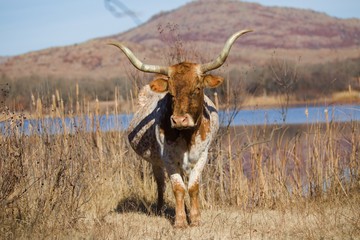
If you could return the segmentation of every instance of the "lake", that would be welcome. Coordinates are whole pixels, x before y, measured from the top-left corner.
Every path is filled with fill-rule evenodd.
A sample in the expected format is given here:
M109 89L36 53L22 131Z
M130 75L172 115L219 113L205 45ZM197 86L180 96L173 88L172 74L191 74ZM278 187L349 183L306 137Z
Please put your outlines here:
M341 122L360 121L360 105L334 105L332 106L294 107L288 109L284 119L281 108L265 109L249 109L237 111L219 111L220 121L221 125L225 126L229 124L232 126L251 125L261 125L265 124L269 125L276 124L302 124L323 123L327 121ZM67 133L74 133L77 131L94 131L97 125L96 122L102 131L114 131L123 130L127 128L133 115L120 114L118 115L103 115L96 118L84 117L68 117L63 120L60 118L27 119L22 122L17 122L19 131L27 135L44 133L55 134L64 132L64 128ZM9 127L9 122L0 122L0 130L3 135L10 132Z
M281 108L265 109L261 109L243 110L239 111L233 120L232 125L248 125L275 124L279 124L283 123L288 124L300 124L323 123L327 121L325 116L328 116L328 121L342 122L355 121L360 121L360 105L335 105L326 107L322 106L308 107L300 107L288 108L284 122ZM220 115L227 123L229 114L226 114L226 112L222 112Z

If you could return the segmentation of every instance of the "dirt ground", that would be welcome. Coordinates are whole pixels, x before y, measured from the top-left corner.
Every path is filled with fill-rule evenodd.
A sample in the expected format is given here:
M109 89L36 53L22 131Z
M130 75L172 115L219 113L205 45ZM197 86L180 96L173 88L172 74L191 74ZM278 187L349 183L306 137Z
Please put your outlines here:
M344 201L319 204L305 203L299 207L295 205L289 208L272 210L256 208L255 210L234 208L225 208L202 210L202 225L199 227L189 227L185 229L173 229L172 222L174 212L173 208L166 209L165 216L157 216L152 213L149 214L144 206L132 209L128 208L127 212L122 212L118 209L111 212L101 219L93 220L84 220L84 223L90 231L85 231L86 235L82 232L81 236L71 236L83 239L360 239L360 212L358 208L358 202L355 197Z

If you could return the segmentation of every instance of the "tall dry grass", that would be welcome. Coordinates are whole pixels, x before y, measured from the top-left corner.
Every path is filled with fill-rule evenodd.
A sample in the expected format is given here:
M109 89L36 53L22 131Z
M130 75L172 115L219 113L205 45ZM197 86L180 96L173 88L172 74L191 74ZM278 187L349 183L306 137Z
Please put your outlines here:
M300 126L279 125L275 126L225 127L221 129L210 151L209 160L202 177L201 202L208 223L200 234L200 238L211 231L221 231L228 228L227 223L233 224L232 231L237 227L242 231L254 233L252 223L247 221L253 218L261 226L268 224L281 224L292 218L294 227L289 230L283 229L276 235L285 237L292 232L297 236L308 238L331 237L337 236L349 238L360 237L360 212L358 208L360 201L360 122L338 123L328 121L326 124L316 124ZM83 125L77 126L73 132L61 126L63 134L53 134L49 131L30 135L20 134L18 130L23 127L24 117L14 121L7 117L6 128L10 130L5 134L0 135L0 231L1 239L12 239L121 238L141 237L136 226L139 216L126 218L128 212L152 214L156 200L156 186L149 164L139 159L126 144L126 134L122 132L104 132L97 130L100 123L93 121L94 131L86 131L86 117L100 114L98 102L92 108L76 99L76 108L68 117L76 116L82 118ZM167 229L153 232L156 227L144 228L147 221L157 223L167 219L169 223L174 215L172 206L173 198L170 184L168 181L165 196L168 209L165 216L157 220L147 219L145 223L138 226L144 234L150 234L148 238L180 238L180 233ZM64 106L56 92L53 96L53 104L49 107L51 114L65 121L64 109L69 107ZM40 120L45 121L44 108L39 100L35 102L36 115ZM213 226L218 221L224 224L220 229ZM327 215L335 218L327 226ZM236 210L245 214L232 217ZM261 211L263 216L249 214ZM109 216L113 217L115 222L109 223ZM273 216L273 210L282 213ZM189 238L197 236L187 232ZM121 219L116 218L120 215L124 215ZM115 106L114 113L118 111ZM287 216L291 212L291 217Z

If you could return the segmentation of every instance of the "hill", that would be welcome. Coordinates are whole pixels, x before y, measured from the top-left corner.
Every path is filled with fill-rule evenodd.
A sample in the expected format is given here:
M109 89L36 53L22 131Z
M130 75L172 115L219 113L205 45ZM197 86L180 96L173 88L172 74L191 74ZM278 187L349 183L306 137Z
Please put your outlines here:
M70 79L107 79L125 75L126 70L129 66L127 59L120 54L118 50L105 44L113 40L125 42L137 54L139 58L154 64L165 64L176 63L176 56L171 54L177 49L181 51L182 58L197 61L207 61L215 57L222 47L224 42L233 32L246 28L254 29L256 31L237 41L228 60L230 67L261 65L267 62L275 51L279 56L294 59L301 57L303 63L319 63L360 56L360 19L338 19L319 12L289 8L267 7L257 4L238 1L202 1L192 2L173 11L160 13L154 16L147 22L138 27L117 35L105 37L70 46L52 48L13 57L0 62L0 75L12 78L24 78L32 76L65 78Z

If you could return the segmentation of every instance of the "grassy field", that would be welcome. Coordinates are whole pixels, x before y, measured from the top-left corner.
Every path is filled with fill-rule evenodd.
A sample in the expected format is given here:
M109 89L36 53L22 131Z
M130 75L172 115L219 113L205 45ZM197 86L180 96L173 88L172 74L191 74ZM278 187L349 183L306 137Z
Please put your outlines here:
M360 122L318 124L299 126L289 126L225 127L221 129L210 151L208 163L203 174L201 197L202 223L201 227L176 230L172 227L174 215L173 195L168 180L165 196L167 209L164 216L157 216L154 212L156 197L156 186L149 164L139 159L127 145L125 132L84 132L85 126L77 127L75 133L69 133L68 129L63 129L65 134L53 135L46 133L27 136L16 133L22 125L20 120L7 125L12 134L0 135L0 239L356 239L360 238ZM60 104L52 109L52 114L63 117ZM40 119L44 119L39 108L37 115ZM94 114L99 114L96 107ZM77 114L81 117L86 114Z

